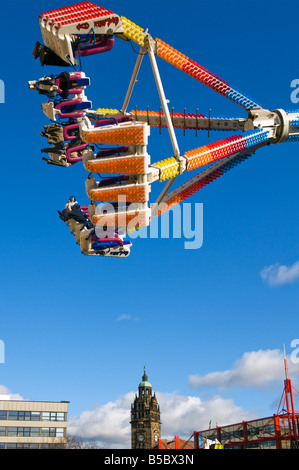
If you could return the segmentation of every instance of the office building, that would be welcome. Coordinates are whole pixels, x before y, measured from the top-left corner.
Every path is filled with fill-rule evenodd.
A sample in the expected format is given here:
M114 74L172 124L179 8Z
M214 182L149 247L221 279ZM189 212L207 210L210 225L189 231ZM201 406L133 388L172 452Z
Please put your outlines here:
M20 448L33 449L56 448L65 448L66 444L68 402L44 402L16 400L10 400L9 397L0 398L0 449L16 449Z

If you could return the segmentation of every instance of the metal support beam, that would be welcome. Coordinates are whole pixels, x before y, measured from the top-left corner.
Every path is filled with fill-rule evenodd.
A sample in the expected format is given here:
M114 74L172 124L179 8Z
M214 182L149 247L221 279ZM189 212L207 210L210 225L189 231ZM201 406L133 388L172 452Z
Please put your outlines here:
M173 125L164 91L161 79L156 60L154 53L150 44L147 50L150 60L156 84L165 118L170 138L174 153L174 157L179 160L180 158L180 153ZM164 197L168 190L176 179L176 177L170 179L159 196L154 206L155 208L162 201Z
M141 47L137 57L136 63L133 71L128 89L126 95L121 111L124 115L125 114L132 94L134 86L136 82L139 71L144 55L144 51L142 47Z
M150 59L151 65L156 83L157 88L159 95L167 126L169 132L170 138L174 153L175 158L180 158L180 153L177 141L168 106L161 80L160 75L154 53L152 49L151 45L149 45L148 50L148 54Z

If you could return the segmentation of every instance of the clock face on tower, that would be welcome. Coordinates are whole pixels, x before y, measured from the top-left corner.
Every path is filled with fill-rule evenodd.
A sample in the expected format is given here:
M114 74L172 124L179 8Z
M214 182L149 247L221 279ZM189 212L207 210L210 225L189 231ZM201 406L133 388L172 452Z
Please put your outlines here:
M138 434L137 438L139 442L143 442L145 437L144 438L144 434Z

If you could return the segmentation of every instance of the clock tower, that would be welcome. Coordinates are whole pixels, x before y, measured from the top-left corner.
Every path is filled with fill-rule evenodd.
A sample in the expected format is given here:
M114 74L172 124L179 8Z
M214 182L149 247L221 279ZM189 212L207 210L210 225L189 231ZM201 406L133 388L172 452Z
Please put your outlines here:
M135 400L131 407L131 445L132 449L149 449L153 447L160 437L161 428L160 415L160 409L155 394L152 394L152 386L149 382L144 367L144 374L138 388L138 396L135 394Z

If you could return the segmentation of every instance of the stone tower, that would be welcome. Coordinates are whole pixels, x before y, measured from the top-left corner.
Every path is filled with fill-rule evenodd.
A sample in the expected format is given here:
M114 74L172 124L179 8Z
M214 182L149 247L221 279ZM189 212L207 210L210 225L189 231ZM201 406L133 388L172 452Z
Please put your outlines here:
M152 394L152 386L149 382L144 367L144 372L141 383L139 384L138 391L138 396L135 394L135 400L131 407L131 445L132 449L150 449L155 445L160 437L161 430L160 411L156 396Z

